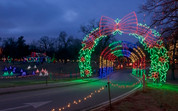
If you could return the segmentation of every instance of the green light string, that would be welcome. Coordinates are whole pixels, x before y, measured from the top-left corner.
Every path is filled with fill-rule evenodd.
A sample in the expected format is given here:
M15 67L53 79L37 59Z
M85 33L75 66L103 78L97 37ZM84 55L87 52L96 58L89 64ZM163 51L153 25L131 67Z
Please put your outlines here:
M150 53L151 65L150 70L148 76L149 74L150 79L152 79L154 83L155 81L163 83L166 82L166 78L167 72L169 68L169 60L168 60L169 58L167 54L168 51L167 50L163 45L163 42L160 40L157 41L157 45L159 46L154 46L153 48L149 48L145 42L144 41L144 37L136 34L129 34L132 35L139 39L139 42L144 46L144 50L148 51ZM156 36L160 35L159 33L154 30L153 31L154 35L156 35ZM159 59L162 58L161 60Z
M91 61L90 63L91 59L91 55L94 50L94 49L98 44L101 39L107 36L102 36L98 37L96 40L95 38L94 45L91 49L88 48L84 49L82 48L79 52L79 56L80 54L79 59L79 65L80 73L81 77L86 77L84 76L88 77L92 76L92 72ZM86 41L89 36L88 34L84 39L83 41ZM91 33L98 30L98 28L94 29L96 30L91 31ZM85 47L86 44L82 44L82 47Z
M153 47L149 47L146 42L143 36L139 35L135 33L131 33L128 35L131 35L138 39L140 43L144 46L144 50L148 51L149 54L150 52L151 65L149 73L150 79L152 79L155 83L155 81L162 82L166 82L166 75L169 68L169 62L167 52L167 50L163 45L161 40L157 40L157 44ZM97 46L99 42L102 38L106 37L107 36L100 35L99 37L94 40L94 44L92 48L91 46L91 49L88 48L84 49L82 48L79 53L80 54L79 59L79 63L80 73L81 77L88 77L92 76L92 69L90 61L91 61L91 55L94 50L95 46ZM159 38L161 35L153 29L150 29L150 27L146 25L140 24L140 23L137 25L145 27L151 31L155 37ZM95 31L98 31L98 28L97 28L92 31L91 32L90 34L86 35L83 41L87 41L89 39L89 35ZM84 47L87 45L83 43L82 42L82 47ZM133 74L135 74L136 70L134 68L133 70ZM122 34L122 32L118 32L116 33ZM115 32L114 34L116 34ZM112 45L111 43L110 45Z

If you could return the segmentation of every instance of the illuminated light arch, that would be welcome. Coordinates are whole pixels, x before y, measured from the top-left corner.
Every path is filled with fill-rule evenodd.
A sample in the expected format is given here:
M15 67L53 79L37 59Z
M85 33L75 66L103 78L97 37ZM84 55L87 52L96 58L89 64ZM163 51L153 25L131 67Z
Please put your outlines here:
M100 59L99 68L100 78L107 76L107 75L113 71L113 64L115 60L116 59L121 56L127 57L127 58L131 59L131 60L133 64L132 74L133 74L140 77L143 75L141 74L145 74L145 55L141 49L137 46L136 45L129 42L123 41L117 41L112 43L101 52Z
M118 34L122 35L123 33L126 34L133 36L139 40L139 41L150 54L151 64L150 72L149 73L150 79L154 79L152 80L155 81L154 75L156 74L159 76L157 80L159 79L160 82L166 82L166 75L169 68L169 66L167 52L166 48L163 46L163 42L160 38L161 35L155 30L150 28L149 26L138 23L137 17L134 11L121 19L118 19L114 20L108 17L102 16L99 24L99 28L97 28L92 31L87 35L84 38L82 44L82 48L79 53L80 54L79 59L79 65L80 73L81 77L88 77L92 76L92 69L90 64L91 56L92 53L97 45L101 39L106 37L109 35L114 35L118 33Z

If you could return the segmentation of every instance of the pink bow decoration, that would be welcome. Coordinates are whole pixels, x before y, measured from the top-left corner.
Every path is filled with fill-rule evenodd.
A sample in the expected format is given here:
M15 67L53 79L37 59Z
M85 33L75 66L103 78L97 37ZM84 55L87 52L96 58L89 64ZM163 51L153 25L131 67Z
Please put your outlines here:
M99 31L100 35L111 35L113 32L118 31L119 31L126 34L132 33L136 33L138 29L138 22L137 17L135 13L136 12L132 12L122 18L121 20L117 21L114 20L108 17L102 16L100 20L99 27Z

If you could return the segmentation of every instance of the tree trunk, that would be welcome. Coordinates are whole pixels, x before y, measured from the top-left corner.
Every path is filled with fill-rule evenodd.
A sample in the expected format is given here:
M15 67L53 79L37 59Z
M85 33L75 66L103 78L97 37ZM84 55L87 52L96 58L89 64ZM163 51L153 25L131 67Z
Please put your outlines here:
M176 42L175 37L173 40L173 44L174 46L173 51L172 64L172 76L171 74L172 80L175 80L174 69L175 71L175 54Z

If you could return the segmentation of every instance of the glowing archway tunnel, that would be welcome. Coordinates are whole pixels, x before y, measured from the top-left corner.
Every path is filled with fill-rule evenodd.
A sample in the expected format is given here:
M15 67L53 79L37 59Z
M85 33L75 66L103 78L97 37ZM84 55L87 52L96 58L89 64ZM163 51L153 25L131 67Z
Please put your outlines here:
M113 65L116 59L118 59L120 57L125 57L129 58L132 62L133 66L132 73L133 74L141 78L142 74L145 74L145 57L146 57L144 53L143 52L140 47L136 46L136 45L129 42L123 41L117 41L110 44L110 45L103 50L100 56L100 62L99 66L100 78L105 77L113 71Z
M88 77L92 76L92 68L90 63L91 57L91 55L97 45L101 39L106 37L109 35L113 35L118 34L122 35L123 33L126 34L136 37L139 41L144 47L144 50L147 50L150 54L151 66L148 76L149 74L150 79L153 79L153 81L158 80L161 82L166 82L166 75L169 68L169 63L166 49L163 45L163 43L161 39L160 38L161 35L155 30L150 28L149 26L138 23L137 17L135 13L136 12L131 12L131 13L125 16L121 19L118 19L114 20L108 17L102 16L100 20L99 27L90 32L83 40L82 44L82 48L79 53L80 54L79 59L79 65L80 73L81 77Z

